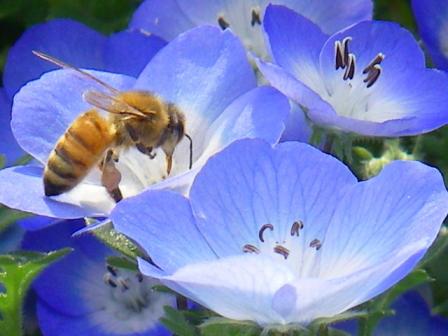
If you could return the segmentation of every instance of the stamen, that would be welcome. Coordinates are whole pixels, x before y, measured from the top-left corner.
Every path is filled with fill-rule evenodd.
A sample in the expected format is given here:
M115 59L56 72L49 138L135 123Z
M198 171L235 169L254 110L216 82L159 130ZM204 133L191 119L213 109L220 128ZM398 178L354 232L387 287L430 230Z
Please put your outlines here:
M290 234L292 235L290 236L294 236L294 235L298 237L299 236L299 232L304 226L303 222L300 220L294 222L291 228Z
M106 273L103 278L104 283L114 288L116 288L118 286L116 282L112 279L111 274L112 273Z
M250 244L246 244L245 246L244 244L243 251L245 253L254 253L259 254L260 252L260 250L256 247Z
M335 50L336 68L337 71L340 68L345 69L349 62L349 50L348 46L349 42L353 39L351 37L347 37L340 41L336 41L335 44Z
M347 67L344 74L343 79L345 80L349 79L353 79L355 72L356 59L355 55L350 53L348 56L348 60Z
M259 231L259 238L261 242L264 242L263 234L266 229L270 229L272 232L274 228L272 224L264 224Z
M107 265L107 268L106 266L108 272L112 274L112 275L116 277L117 275L117 271L113 266L109 265Z
M364 79L364 83L367 83L367 88L370 88L378 79L381 73L382 69L380 65L378 64L377 64L373 66L368 73L367 78Z
M289 255L290 251L288 249L281 245L276 245L274 248L274 252L279 254L283 256L285 260L286 259L287 259Z
M252 8L251 19L251 25L252 27L256 25L255 24L261 25L261 21L260 14L259 10L253 9Z
M136 277L139 283L140 281L140 283L143 282L144 278L142 274L140 273L136 273Z
M119 278L118 280L118 284L122 287L122 291L125 291L129 289L128 281L125 279Z
M384 54L380 53L369 63L369 65L364 68L363 73L363 74L367 74L369 72L373 69L375 65L379 65L384 60L385 56Z
M230 24L224 19L225 18L221 16L219 17L218 18L218 23L221 29L224 30L230 26Z
M309 247L313 248L317 248L315 249L318 250L320 249L322 245L320 241L321 240L315 239L310 242Z

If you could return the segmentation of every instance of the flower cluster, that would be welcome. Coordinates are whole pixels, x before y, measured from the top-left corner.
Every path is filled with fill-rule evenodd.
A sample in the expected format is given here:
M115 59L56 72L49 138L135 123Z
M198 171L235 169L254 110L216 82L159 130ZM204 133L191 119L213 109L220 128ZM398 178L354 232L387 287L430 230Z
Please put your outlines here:
M351 322L331 324L348 317L369 316L360 306L391 289L418 266L440 232L448 212L448 194L440 171L415 159L418 153L405 154L398 144L376 172L365 175L358 169L375 161L371 147L352 147L353 141L362 137L375 138L380 144L402 136L418 136L448 125L448 66L444 36L448 7L435 1L412 1L412 5L424 43L438 69L425 67L425 54L411 33L396 23L373 20L373 2L369 0L267 1L146 0L136 9L126 30L107 36L69 19L55 19L29 28L11 48L6 61L0 98L0 152L8 159L0 174L0 204L34 215L20 222L12 244L26 250L47 252L69 246L73 252L48 267L32 285L37 297L37 319L43 335L168 335L178 331L165 315L176 309L191 311L180 320L199 333L221 316L223 325L237 321L256 333L293 332L305 335L335 327L353 334L357 328ZM426 317L419 325L425 333L447 332L447 321L430 319L418 293L408 293L394 305L400 321L422 310ZM395 322L385 319L376 331L387 333Z

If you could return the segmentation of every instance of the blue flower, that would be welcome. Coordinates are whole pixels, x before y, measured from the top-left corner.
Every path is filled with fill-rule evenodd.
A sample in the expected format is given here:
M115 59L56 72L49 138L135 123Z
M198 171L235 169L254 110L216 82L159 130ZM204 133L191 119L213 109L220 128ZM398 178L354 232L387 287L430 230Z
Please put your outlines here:
M412 7L421 36L435 65L441 69L448 70L448 18L448 2L437 0L412 0Z
M392 286L412 270L434 240L448 211L448 195L439 171L418 162L400 161L389 164L377 177L365 182L358 182L348 168L331 156L327 155L308 145L295 142L282 143L273 148L261 140L242 140L233 144L209 160L195 179L190 192L189 200L178 194L167 191L148 191L119 203L111 215L116 229L136 241L148 253L159 269L140 259L139 266L142 273L158 278L169 287L226 317L239 320L253 320L261 325L297 323L306 324L320 317L329 317L343 312L376 296Z
M319 28L307 19L284 7L271 5L267 9L264 24L275 64L259 62L259 69L271 84L297 103L305 107L309 118L316 124L329 128L371 136L394 136L415 135L430 131L442 126L448 122L448 76L443 72L425 68L425 62L423 53L410 33L394 23L376 21L359 23L329 37L321 32Z
M153 161L133 148L121 155L117 166L122 176L120 187L124 197L136 194L151 185L155 188L171 188L186 192L195 175L208 157L237 139L248 137L260 137L271 143L277 142L284 128L284 122L289 110L287 98L271 87L256 87L255 77L242 46L236 37L229 31L222 32L217 28L205 26L191 30L173 41L156 55L137 78L120 74L92 71L95 76L120 90L141 89L156 93L169 102L176 104L186 116L186 132L193 138L193 168L189 170L189 142L185 139L176 147L171 174L166 178L165 154L160 151ZM44 165L58 138L65 132L70 123L82 112L90 107L82 98L82 93L96 85L69 70L57 70L45 74L38 80L28 83L14 98L12 128L19 145ZM54 198L44 197L42 178L42 166L29 166L7 169L0 172L0 202L10 207L46 216L65 218L104 215L110 212L115 203L100 182L99 172L96 167L85 180L71 191Z
M32 54L32 49L47 53L53 56L80 67L116 72L132 76L137 76L152 57L157 52L167 43L157 36L150 36L137 30L122 31L107 37L84 25L75 21L67 19L56 19L36 25L28 29L16 42L9 51L4 70L3 78L4 88L0 93L0 121L2 126L0 130L0 153L6 156L8 166L24 155L10 131L10 127L12 99L19 89L29 81L39 78L43 73L56 68L53 64L41 60Z
M248 1L234 0L222 0L218 1L198 0L145 0L134 14L130 24L130 28L140 28L156 34L168 40L173 39L181 33L196 26L206 24L217 25L224 29L228 27L241 38L246 47L262 57L267 53L264 42L261 26L265 9L270 1L264 0L252 0ZM273 2L287 6L306 17L318 25L326 33L331 34L345 27L361 21L372 19L373 5L372 0L316 0L312 1L300 0L278 0Z
M394 336L398 335L415 336L420 336L424 335L431 336L439 336L448 334L448 319L435 315L431 315L427 302L416 292L408 292L401 296L393 303L391 307L395 312L394 316L383 318L373 332L373 336ZM352 335L358 335L357 330L356 321L348 321L334 326L348 332Z
M26 250L49 251L68 246L72 247L74 251L45 270L33 284L38 296L37 309L38 321L44 335L49 336L65 335L69 336L86 335L95 336L118 335L147 336L171 335L158 321L163 314L163 306L168 305L175 305L175 298L171 295L154 291L153 286L161 283L153 279L144 277L139 273L116 268L107 264L105 258L116 254L90 236L82 236L78 238L72 238L71 234L83 225L81 220L65 222L39 231L30 231L25 235L23 246Z

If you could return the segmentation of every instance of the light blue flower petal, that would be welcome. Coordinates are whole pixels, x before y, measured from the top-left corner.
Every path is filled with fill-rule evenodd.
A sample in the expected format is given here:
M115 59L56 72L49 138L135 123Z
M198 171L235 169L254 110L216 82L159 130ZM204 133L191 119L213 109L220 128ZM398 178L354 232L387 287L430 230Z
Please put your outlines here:
M29 83L21 89L14 99L12 122L13 133L21 147L44 164L58 139L79 114L92 108L83 100L82 95L86 90L93 89L97 91L100 87L96 83L79 75L71 70L57 70L45 74L38 80ZM90 73L119 90L129 89L134 83L134 78L123 75L92 71Z
M322 275L328 274L353 272L368 267L372 267L407 249L408 245L419 243L426 249L430 246L438 233L440 226L448 212L448 194L446 190L440 173L435 169L418 162L404 161L397 161L387 165L378 176L349 189L342 199L332 219L322 244ZM386 288L378 288L381 293Z
M412 0L412 8L420 34L424 42L427 47L432 59L436 66L444 70L448 69L448 54L447 52L448 40L447 36L448 32L448 2L437 0Z
M154 35L145 34L137 30L132 31L124 31L111 35L106 42L103 53L104 53L104 67L107 71L131 76L136 77L138 76L147 64L157 52L166 45L166 42L160 38Z
M3 79L5 88L10 99L28 81L39 78L41 74L58 67L33 55L31 51L35 50L47 53L64 61L80 67L103 70L102 50L106 42L106 37L82 24L78 22L68 19L55 19L45 23L36 25L26 31L10 50L7 59L5 66Z
M173 273L179 268L193 262L207 260L214 260L216 256L198 230L188 200L177 193L166 191L146 191L136 196L128 198L118 203L110 215L116 230L126 235L139 244L148 254L154 262L167 273Z
M264 23L264 27L270 47L271 53L275 63L313 90L321 89L322 83L319 67L319 55L322 48L328 38L316 25L304 17L285 7L271 5L267 7Z
M20 158L26 154L23 151L17 143L12 133L10 124L11 120L11 104L7 97L4 89L0 89L0 143L0 155L4 155L6 160L6 166L10 165Z
M134 13L129 26L136 29L142 29L148 32L153 33L167 40L171 40L175 38L180 34L196 26L182 11L177 0L147 0L142 3Z
M221 257L230 255L241 254L244 244L260 245L259 230L265 224L273 224L274 230L266 234L274 240L281 241L289 235L294 221L302 220L305 226L297 238L303 247L299 262L313 257L315 251L308 247L308 243L324 233L343 189L355 183L356 179L345 166L331 156L324 154L308 145L299 143L283 143L273 149L266 143L259 140L241 140L231 145L212 158L208 162L197 176L190 193L192 207L198 218L200 230L216 253Z
M284 5L290 8L311 20L321 28L326 34L331 34L355 23L366 20L372 19L373 11L373 0L318 0L310 1L286 0L272 2Z
M308 143L310 138L312 134L312 129L306 117L305 113L301 107L295 103L291 103L291 109L286 122L286 127L281 137L280 142L292 141L296 141Z
M101 215L89 207L79 207L74 205L56 201L50 198L44 196L42 176L44 168L36 166L19 166L0 170L0 184L2 187L2 191L0 194L0 203L12 208L44 216L60 218L77 218Z
M168 101L176 104L184 113L186 117L188 134L202 131L215 120L233 100L256 86L255 75L248 61L243 47L237 38L229 31L224 32L214 27L204 26L192 30L180 36L159 52L151 61L139 77L136 83L136 87L154 92L160 95Z
M277 143L284 128L284 122L290 109L288 101L286 97L276 90L270 87L264 86L252 90L237 99L227 107L224 111L213 123L208 131L206 138L210 139L210 143L217 145L213 146L208 146L206 151L203 155L208 156L207 154L212 148L218 146L222 149L233 141L244 138L259 138L264 140L271 144Z

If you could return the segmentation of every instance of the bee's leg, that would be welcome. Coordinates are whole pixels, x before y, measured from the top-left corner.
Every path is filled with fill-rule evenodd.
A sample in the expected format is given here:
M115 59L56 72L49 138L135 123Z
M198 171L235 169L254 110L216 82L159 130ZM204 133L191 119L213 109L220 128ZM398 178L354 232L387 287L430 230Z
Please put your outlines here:
M114 151L110 149L106 153L104 157L100 168L102 172L101 180L102 184L106 189L109 194L117 203L123 199L122 193L119 188L119 184L121 180L121 174L114 164L118 161L118 155Z

